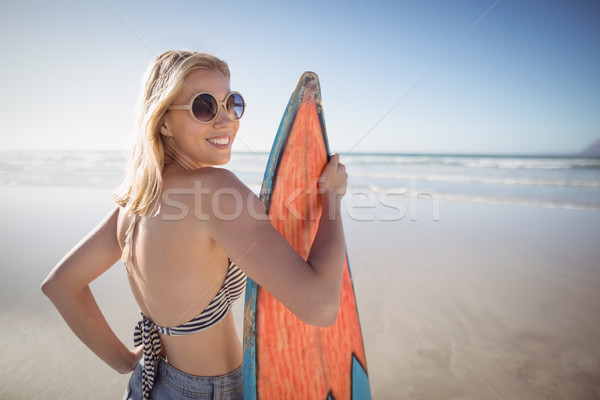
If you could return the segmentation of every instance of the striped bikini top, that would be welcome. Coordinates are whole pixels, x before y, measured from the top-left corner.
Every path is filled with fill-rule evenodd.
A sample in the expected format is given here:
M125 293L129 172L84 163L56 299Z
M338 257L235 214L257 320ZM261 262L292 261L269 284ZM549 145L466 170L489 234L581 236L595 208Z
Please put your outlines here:
M142 375L142 384L144 399L149 399L162 349L160 341L159 333L172 336L193 334L208 329L222 321L231 307L234 301L238 299L245 290L246 282L246 274L241 270L230 260L227 274L220 290L206 308L195 318L185 323L175 327L164 327L155 324L142 314L142 318L137 324L134 331L134 346L143 345L144 367ZM137 221L137 215L134 215L127 231L121 260L127 265L133 265L133 237Z

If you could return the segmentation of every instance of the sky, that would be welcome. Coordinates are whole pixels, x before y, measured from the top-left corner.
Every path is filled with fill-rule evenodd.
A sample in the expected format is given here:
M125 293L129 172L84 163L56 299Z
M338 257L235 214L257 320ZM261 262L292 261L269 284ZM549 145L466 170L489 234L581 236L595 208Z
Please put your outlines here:
M146 1L47 1L0 2L0 82L1 150L23 149L128 150L135 136L135 107L145 70L154 57L168 49L191 49L213 53L228 61L232 73L231 88L242 93L248 104L233 151L269 151L283 112L300 75L308 69L320 76L324 110L331 150L345 154L356 152L475 154L558 154L578 152L600 137L600 2L595 0L361 1L180 1L168 2Z

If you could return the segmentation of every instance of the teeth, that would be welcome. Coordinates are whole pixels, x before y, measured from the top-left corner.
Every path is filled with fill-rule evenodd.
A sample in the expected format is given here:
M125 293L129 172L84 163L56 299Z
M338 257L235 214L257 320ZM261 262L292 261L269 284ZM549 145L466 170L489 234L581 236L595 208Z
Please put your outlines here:
M209 139L208 140L210 143L220 145L226 145L229 143L229 139L227 136L227 138Z

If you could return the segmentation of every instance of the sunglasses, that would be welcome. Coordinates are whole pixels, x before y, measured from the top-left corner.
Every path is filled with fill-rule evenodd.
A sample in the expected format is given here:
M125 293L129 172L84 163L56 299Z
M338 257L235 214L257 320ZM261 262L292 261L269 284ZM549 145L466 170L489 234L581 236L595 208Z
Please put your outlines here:
M224 101L218 101L212 94L205 92L194 95L188 105L176 105L168 107L168 110L189 110L192 117L199 123L209 123L215 120L222 105L231 120L236 121L242 117L245 109L245 103L243 98L239 92L230 92L227 96Z

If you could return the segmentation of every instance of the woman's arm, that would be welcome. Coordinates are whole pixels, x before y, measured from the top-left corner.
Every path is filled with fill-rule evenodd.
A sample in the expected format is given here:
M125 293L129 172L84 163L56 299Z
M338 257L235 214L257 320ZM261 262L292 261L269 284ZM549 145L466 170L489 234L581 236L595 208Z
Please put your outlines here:
M89 283L111 267L120 258L121 250L117 238L117 221L120 209L116 208L85 238L68 253L56 266L42 284L41 288L45 295L49 297L71 329L90 349L115 370L121 373L126 373L132 371L141 357L142 353L141 347L131 352L117 337L109 326L101 312L90 290Z
M209 223L211 235L234 262L254 280L274 296L306 323L322 326L331 325L336 320L338 307L345 253L345 248L340 209L341 198L346 190L347 175L344 166L339 163L339 156L334 154L321 176L319 185L323 208L318 230L307 260L303 260L294 249L270 223L258 198L232 174L224 170L215 170L215 177L208 180L209 194L202 199L202 210L210 216ZM221 195L216 201L213 189L221 190L225 187L228 193L239 193L239 196ZM214 204L218 204L219 215L214 214ZM222 218L223 215L235 215L237 218ZM241 199L244 203L242 208L238 203Z

